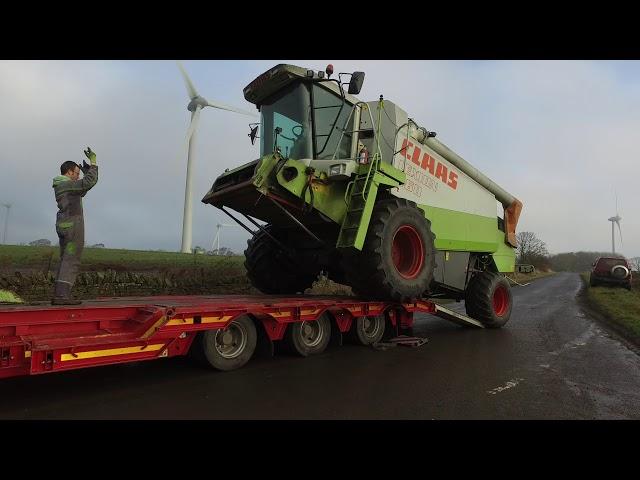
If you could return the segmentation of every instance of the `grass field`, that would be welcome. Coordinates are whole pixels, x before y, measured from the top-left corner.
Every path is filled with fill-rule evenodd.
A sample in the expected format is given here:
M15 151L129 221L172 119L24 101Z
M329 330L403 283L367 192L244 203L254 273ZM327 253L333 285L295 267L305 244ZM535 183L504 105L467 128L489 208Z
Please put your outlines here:
M244 256L216 256L163 252L98 248L85 248L82 256L81 271L99 271L104 270L127 271L156 271L171 268L214 267L222 262L226 264L233 261L240 266L244 261ZM8 271L24 269L53 270L59 262L59 247L41 247L0 245L0 270Z
M22 299L14 294L14 293L10 291L0 290L0 303L21 303Z
M640 279L634 277L634 282L631 292L624 288L599 286L593 287L589 287L589 273L583 273L581 275L586 285L586 296L590 305L605 317L613 325L630 339L637 343L640 343Z

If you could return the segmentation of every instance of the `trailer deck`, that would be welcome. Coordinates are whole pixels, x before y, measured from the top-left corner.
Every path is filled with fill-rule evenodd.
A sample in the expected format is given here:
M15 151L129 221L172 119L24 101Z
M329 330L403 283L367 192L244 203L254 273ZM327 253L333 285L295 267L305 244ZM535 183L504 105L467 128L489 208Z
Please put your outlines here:
M212 295L208 296L173 296L102 298L87 301L77 306L53 306L45 302L20 305L0 305L0 378L47 373L89 367L169 357L187 354L199 332L224 331L239 318L248 315L256 326L259 336L268 342L282 340L290 323L311 323L328 313L331 319L333 335L348 333L355 319L382 316L396 329L412 327L414 312L437 315L455 322L482 328L480 323L427 300L401 304L382 301L368 301L352 297L318 296L288 296L262 295L252 296Z

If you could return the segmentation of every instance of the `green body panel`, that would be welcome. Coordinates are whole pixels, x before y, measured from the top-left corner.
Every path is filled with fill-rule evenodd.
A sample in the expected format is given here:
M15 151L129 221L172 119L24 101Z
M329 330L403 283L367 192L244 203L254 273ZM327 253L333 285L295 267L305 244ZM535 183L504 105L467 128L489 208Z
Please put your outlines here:
M505 273L514 272L515 268L515 260L516 256L515 249L508 245L504 241L504 233L498 230L496 234L498 249L492 256L495 262L498 272Z
M419 205L425 212L427 217L431 222L431 228L436 237L435 244L436 249L441 250L471 251L492 253L498 250L499 241L497 236L498 230L496 217L492 218L424 205Z
M431 228L436 237L435 246L436 250L451 251L461 251L490 253L494 259L498 272L513 272L515 267L515 250L504 242L504 233L497 228L497 219L475 215L444 209L432 207L425 205L419 205L426 212L426 216L431 222Z
M253 183L260 192L266 195L269 185L269 175L278 162L279 157L275 155L267 155L262 158L259 163L256 171L254 177ZM229 172L230 175L233 172Z
M313 207L337 223L341 223L347 210L347 204L344 199L347 186L347 182L328 182L325 173L314 173L315 180L312 184L313 194ZM301 199L304 188L308 181L308 175L305 173L306 165L300 161L288 159L278 173L277 179L280 186ZM285 168L294 168L298 171L298 175L293 179L288 181L284 178L283 173ZM308 187L305 195L304 202L311 203L311 194Z

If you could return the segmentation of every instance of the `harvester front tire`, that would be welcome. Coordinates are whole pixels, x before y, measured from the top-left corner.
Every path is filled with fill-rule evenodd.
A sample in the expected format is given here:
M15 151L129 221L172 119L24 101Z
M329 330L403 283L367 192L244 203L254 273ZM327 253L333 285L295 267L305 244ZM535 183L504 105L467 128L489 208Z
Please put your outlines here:
M469 282L466 292L465 299L465 306L467 314L471 317L479 321L487 328L500 328L506 324L510 317L512 309L513 301L509 283L507 279L500 275L492 272L485 271L474 275Z
M307 270L303 270L304 265L283 251L280 246L261 230L255 236L248 241L248 246L244 253L247 276L253 286L264 294L294 294L301 292L310 287L316 279L319 273L319 267L317 272L313 273ZM266 230L279 240L286 244L286 235L280 234L277 229L267 225Z
M428 291L433 278L435 263L434 235L429 221L415 203L399 198L380 200L373 209L366 238L361 253L354 249L349 255L345 255L345 268L349 284L357 295L404 302L414 300L421 297Z

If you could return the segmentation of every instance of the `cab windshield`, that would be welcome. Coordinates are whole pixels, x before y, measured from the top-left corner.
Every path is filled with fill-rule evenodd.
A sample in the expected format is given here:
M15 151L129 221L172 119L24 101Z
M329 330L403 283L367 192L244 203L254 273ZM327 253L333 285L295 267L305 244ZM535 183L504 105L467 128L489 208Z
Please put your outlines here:
M336 152L336 158L348 158L350 152L352 123L350 116L352 106L342 100L339 96L316 84L306 84L302 82L294 82L261 103L261 129L260 148L261 156L272 153L276 146L283 156L294 159L330 159ZM346 130L341 140L342 130ZM349 119L349 125L344 124Z
M298 82L287 86L263 102L261 106L261 156L272 153L276 145L283 156L296 159L309 158L313 157L312 140L310 96L308 90L302 83Z

